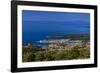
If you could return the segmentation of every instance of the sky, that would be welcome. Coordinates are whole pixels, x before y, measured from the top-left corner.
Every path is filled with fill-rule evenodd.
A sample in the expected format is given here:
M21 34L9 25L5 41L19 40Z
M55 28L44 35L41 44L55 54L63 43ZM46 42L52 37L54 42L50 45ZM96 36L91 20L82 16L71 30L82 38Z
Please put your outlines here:
M88 14L90 13L78 13L72 12L74 13L70 12L55 12L41 11L35 11L27 10L23 10L23 15L22 13L23 19L23 21L64 21L62 22L69 21L82 21L89 22L90 15Z

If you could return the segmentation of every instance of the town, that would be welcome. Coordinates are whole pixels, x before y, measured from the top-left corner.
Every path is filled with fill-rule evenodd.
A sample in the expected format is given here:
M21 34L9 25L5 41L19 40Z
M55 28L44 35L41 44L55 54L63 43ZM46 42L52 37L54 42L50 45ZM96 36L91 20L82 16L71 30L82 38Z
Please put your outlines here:
M48 45L44 46L40 46L39 45L40 49L44 50L49 49L47 50L51 50L51 51L56 49L57 50L69 50L74 47L77 46L83 47L81 46L85 45L85 47L89 47L89 43L90 45L89 41L77 40L63 39L58 39L54 40L41 40L36 42L43 43L48 43ZM29 43L23 47L26 48L27 48L31 46L36 46L34 45L33 45ZM38 48L34 48L32 49L36 49Z

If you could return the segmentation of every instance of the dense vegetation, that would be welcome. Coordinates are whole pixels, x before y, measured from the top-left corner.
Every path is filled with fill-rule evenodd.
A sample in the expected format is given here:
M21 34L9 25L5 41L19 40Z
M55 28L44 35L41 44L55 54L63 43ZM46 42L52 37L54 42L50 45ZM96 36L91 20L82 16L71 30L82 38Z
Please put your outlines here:
M28 48L24 48L23 46L23 56L21 57L23 57L22 61L23 59L23 62L27 62L38 61L47 61L62 60L66 60L79 59L83 59L91 57L90 56L90 49L85 47L87 46L85 44L81 44L83 45L72 47L74 48L70 48L70 50L60 50L56 49L52 51L51 51L48 49L42 50L41 47L35 46L29 46Z

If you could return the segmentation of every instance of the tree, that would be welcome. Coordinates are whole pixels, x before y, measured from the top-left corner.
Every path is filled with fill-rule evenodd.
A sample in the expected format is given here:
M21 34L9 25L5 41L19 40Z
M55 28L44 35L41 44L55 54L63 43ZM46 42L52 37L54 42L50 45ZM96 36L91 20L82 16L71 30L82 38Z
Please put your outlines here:
M31 53L27 52L29 53L25 53L22 57L23 57L23 62L30 62L35 60L35 55L34 54L30 52Z
M68 55L68 59L75 59L79 58L80 53L79 52L79 47L77 46L74 47L70 49L72 50L68 50L68 54L66 55Z
M53 51L45 51L44 58L45 61L51 61L55 59Z
M84 49L80 49L80 58L84 59L85 58L89 58L90 56L90 50L86 48L87 49L82 48Z
M36 52L35 54L36 58L35 56L35 61L43 61L44 59L44 52Z

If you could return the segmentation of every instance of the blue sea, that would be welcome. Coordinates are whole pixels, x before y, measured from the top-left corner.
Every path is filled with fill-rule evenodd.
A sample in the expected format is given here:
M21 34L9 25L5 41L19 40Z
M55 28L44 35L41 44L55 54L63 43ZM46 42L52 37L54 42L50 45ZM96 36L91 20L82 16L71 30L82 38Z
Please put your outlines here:
M88 22L80 21L74 22L68 21L64 22L60 21L55 22L57 21L23 21L22 28L22 40L24 44L30 43L34 45L40 45L42 44L36 42L38 41L46 39L48 40L51 39L56 39L54 38L49 38L46 36L53 35L68 34L85 34L90 32L90 23ZM61 38L59 39L64 39L62 38ZM41 45L46 45L44 44L43 44Z

